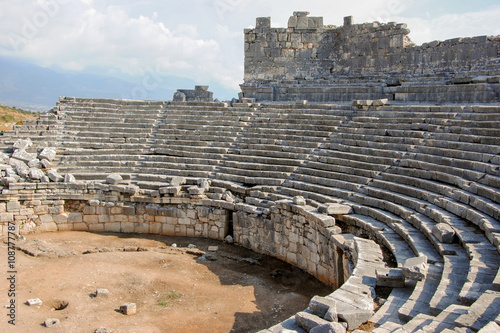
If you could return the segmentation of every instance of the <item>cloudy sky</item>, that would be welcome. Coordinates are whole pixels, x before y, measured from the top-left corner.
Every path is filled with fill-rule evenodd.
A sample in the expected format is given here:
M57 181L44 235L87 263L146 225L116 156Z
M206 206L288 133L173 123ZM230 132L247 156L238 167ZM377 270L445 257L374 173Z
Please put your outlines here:
M293 11L310 11L312 16L323 16L325 24L342 25L343 17L353 15L355 23L378 21L383 22L393 21L407 23L411 30L410 37L417 44L434 40L443 40L455 37L500 34L500 2L496 0L461 1L457 0L353 0L347 1L325 0L318 1L286 0L135 0L0 0L0 56L18 58L50 69L100 74L124 78L133 78L144 85L167 75L189 78L202 85L217 82L235 96L243 79L243 29L255 25L255 17L270 16L274 27L284 27ZM220 96L227 99L233 96Z

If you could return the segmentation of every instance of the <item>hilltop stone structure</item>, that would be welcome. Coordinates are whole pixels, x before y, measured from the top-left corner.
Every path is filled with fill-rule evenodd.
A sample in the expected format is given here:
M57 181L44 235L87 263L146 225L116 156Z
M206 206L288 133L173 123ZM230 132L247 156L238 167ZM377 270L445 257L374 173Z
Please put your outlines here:
M487 103L500 100L499 91L500 62L499 58L500 38L484 36L469 38L457 38L441 42L435 41L418 46L411 42L406 24L388 23L375 23L353 24L352 16L344 18L344 25L340 27L324 25L322 17L309 17L309 12L295 12L289 19L287 28L271 28L271 18L257 18L255 29L245 29L245 81L241 86L244 97L254 98L258 101L284 101L307 100L317 102L350 101L354 99L387 99L395 101L441 103L466 102Z
M373 332L494 332L500 330L500 111L499 90L500 37L476 37L412 46L405 24L355 24L347 17L343 27L324 26L322 20L297 11L289 20L289 28L271 28L269 18L258 18L256 29L246 30L245 80L240 101L231 104L207 101L140 101L61 97L52 111L3 133L0 138L1 156L0 230L3 235L66 230L126 232L231 239L235 244L282 259L306 271L336 290L326 297L313 297L308 308L262 333L352 331L374 326ZM393 288L388 298L382 301L377 293L380 287Z

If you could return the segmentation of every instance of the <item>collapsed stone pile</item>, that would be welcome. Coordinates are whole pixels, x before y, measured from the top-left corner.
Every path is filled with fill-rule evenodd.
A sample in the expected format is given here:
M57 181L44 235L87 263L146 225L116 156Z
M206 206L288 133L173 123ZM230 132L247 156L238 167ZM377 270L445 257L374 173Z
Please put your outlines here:
M70 174L62 175L55 170L51 169L52 163L56 157L56 149L52 147L41 148L39 152L32 148L33 142L28 138L26 139L18 139L13 145L13 151L11 155L4 153L0 153L0 168L1 172L0 185L7 186L12 183L23 182L62 182L73 183L77 181L74 176Z

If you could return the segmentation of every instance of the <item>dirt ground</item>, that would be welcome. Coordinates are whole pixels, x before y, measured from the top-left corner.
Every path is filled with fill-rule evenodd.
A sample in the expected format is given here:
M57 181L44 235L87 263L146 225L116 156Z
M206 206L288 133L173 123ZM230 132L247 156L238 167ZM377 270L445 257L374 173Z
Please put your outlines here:
M100 234L81 232L62 232L27 235L25 240L17 240L16 263L16 326L8 325L8 308L3 309L0 324L0 332L93 332L100 327L107 327L113 332L171 332L175 333L232 332L254 332L271 326L306 308L312 296L329 294L332 290L300 270L271 257L261 255L237 246L207 239L170 237L148 235ZM2 305L9 304L9 282L4 276L0 283ZM137 303L137 314L127 316L119 311L120 305L129 302ZM1 244L0 269L7 273L7 245ZM47 328L43 323L48 318L60 319L60 324ZM26 300L38 298L44 303L40 306L27 306ZM98 288L109 289L109 296L95 296ZM209 246L219 246L217 251L207 252ZM188 244L194 244L197 248L188 248Z

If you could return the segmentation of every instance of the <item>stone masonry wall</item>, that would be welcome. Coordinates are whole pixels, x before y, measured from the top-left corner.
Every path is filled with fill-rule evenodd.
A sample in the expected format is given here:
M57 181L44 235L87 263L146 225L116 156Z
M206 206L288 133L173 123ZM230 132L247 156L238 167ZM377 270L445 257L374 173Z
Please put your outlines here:
M409 31L406 24L388 23L375 23L352 24L352 17L346 17L342 27L323 25L323 17L308 17L308 12L295 12L288 22L288 28L272 28L270 18L257 18L256 28L245 30L245 82L241 85L244 97L257 98L257 100L291 100L306 97L314 101L343 100L343 95L349 100L362 97L375 99L388 97L394 99L391 89L383 90L388 86L395 86L419 82L426 85L439 85L473 83L482 85L473 89L486 91L485 96L475 97L478 101L486 101L498 98L498 77L500 73L500 36L491 37L483 36L468 38L457 38L441 42L435 41L418 46L414 45L408 37ZM344 88L352 86L363 86L369 90L364 94ZM331 88L332 84L335 88L344 87L343 92ZM456 77L462 77L458 81L454 81ZM310 89L306 93L303 89ZM311 91L311 87L317 88Z
M335 221L333 217L314 212L314 208L309 206L299 206L287 201L282 201L272 208L270 216L260 216L241 211L234 213L233 222L235 241L240 244L257 252L271 255L307 271L324 283L338 287L343 283L350 273L346 264L343 252L335 243L332 236L340 233L340 228L335 226Z
M133 186L112 186L103 184L51 183L21 183L10 185L8 190L4 188L0 200L0 232L5 236L15 234L19 235L34 232L78 231L140 233L174 236L201 237L223 240L230 234L233 238L235 243L252 250L279 258L307 271L324 283L338 287L350 276L350 266L344 255L343 245L337 244L333 236L340 234L341 230L335 224L335 219L327 214L319 213L314 207L303 204L297 205L292 202L282 201L269 209L261 210L251 205L210 199L198 195L187 197L168 196L160 197L143 196L136 186L136 191L132 191Z

